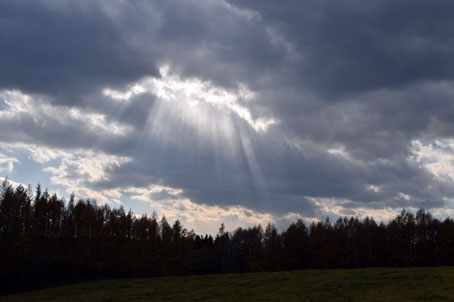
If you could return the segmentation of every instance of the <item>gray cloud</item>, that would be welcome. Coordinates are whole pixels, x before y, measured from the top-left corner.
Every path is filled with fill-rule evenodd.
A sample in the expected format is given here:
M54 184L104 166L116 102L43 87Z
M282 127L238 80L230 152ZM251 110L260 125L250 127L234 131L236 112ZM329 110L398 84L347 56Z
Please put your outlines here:
M424 1L373 1L366 4L357 0L346 1L333 3L329 1L289 1L284 5L270 1L238 1L232 0L231 3L257 11L263 19L264 24L271 24L277 27L284 36L292 42L303 57L303 62L296 67L303 82L310 88L324 95L335 95L393 87L401 87L418 81L451 79L454 75L453 70L452 48L453 44L451 30L453 21L449 13L454 5L445 1L435 1L429 5Z
M0 17L1 23L0 38L5 46L0 51L0 60L2 67L0 74L0 86L7 88L51 95L57 97L59 102L75 103L83 93L101 86L125 84L146 75L159 75L154 62L149 53L137 48L134 44L128 43L128 36L103 9L99 2L85 1L63 1L59 3L52 1L40 1L31 3L26 0L0 3Z

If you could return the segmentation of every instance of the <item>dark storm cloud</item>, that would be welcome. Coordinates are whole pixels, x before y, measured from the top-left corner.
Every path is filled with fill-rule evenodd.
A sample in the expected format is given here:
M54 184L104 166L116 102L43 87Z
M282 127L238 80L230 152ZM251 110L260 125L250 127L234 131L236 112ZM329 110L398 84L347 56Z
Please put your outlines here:
M18 1L5 1L0 4L0 38L2 45L0 52L0 86L9 89L20 89L24 91L47 94L57 97L59 102L74 103L86 92L98 87L113 85L121 85L136 80L145 75L158 75L153 58L127 41L127 36L102 9L98 2L92 1L33 1Z
M0 39L5 47L0 49L0 87L54 96L57 103L76 104L85 93L108 86L118 87L135 81L145 76L159 76L157 64L171 64L178 72L188 76L195 76L227 85L235 85L237 81L249 78L249 72L263 69L262 62L271 68L279 62L279 51L271 47L266 34L257 22L249 22L242 17L230 14L226 6L212 1L203 1L199 3L182 1L164 2L132 1L128 2L112 1L108 2L98 1L40 1L30 2L21 0L0 3ZM205 64L210 59L210 65Z
M359 0L339 1L288 1L284 4L271 1L256 1L230 0L236 5L257 11L263 19L263 23L273 25L280 29L282 34L291 41L302 56L302 64L296 67L302 80L306 85L322 94L330 96L361 91L373 90L386 87L399 87L420 81L452 79L454 75L453 42L453 21L450 12L454 8L454 4L448 1L433 1L429 4L425 1L369 1L365 3Z
M310 216L320 209L312 198L331 198L345 200L344 207L350 209L365 206L373 208L414 206L441 207L444 197L454 196L453 188L410 160L410 143L416 139L432 141L438 138L452 138L454 115L454 65L451 11L454 5L447 1L341 1L229 1L230 5L221 1L136 1L11 1L0 4L0 87L46 97L44 102L0 121L2 142L28 143L66 149L83 148L131 158L130 162L108 168L108 180L84 183L88 187L99 189L159 184L183 189L183 195L198 203L224 206L241 205L254 210L279 214L297 212ZM169 73L185 79L196 78L235 92L241 82L255 92L255 101L240 100L241 105L250 110L253 118L270 117L279 122L264 132L258 132L236 114L203 103L201 112L213 121L203 126L210 135L204 136L186 120L190 106L174 103L165 103L151 92L131 97L128 101L114 100L102 94L104 88L124 90L145 77L161 77L159 67L169 66ZM120 136L96 129L76 118L60 119L57 114L77 107L84 114L103 114L106 123L115 123L128 130ZM234 133L230 136L220 135L215 131L222 121L233 124ZM43 104L52 104L57 113L53 115L42 111Z

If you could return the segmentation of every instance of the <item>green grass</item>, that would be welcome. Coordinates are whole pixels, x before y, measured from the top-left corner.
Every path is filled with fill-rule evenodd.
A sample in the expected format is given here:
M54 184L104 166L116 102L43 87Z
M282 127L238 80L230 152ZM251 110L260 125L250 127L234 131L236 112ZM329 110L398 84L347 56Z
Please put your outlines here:
M454 268L443 267L441 268L411 268L407 269L393 268L380 268L353 270L311 270L287 272L243 274L234 274L144 279L110 280L89 282L14 295L2 296L0 300L5 302L20 301L79 301L83 302L100 301L246 301L323 301L331 302L342 301L454 301Z

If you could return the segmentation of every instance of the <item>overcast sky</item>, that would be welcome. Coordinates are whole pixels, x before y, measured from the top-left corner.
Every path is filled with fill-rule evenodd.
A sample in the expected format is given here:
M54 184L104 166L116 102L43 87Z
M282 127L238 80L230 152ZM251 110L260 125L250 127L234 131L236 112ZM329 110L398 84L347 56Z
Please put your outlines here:
M36 186L37 182L64 197L74 192L78 198L89 198L115 206L122 205L138 214L156 212L172 220L179 218L185 226L198 232L215 232L223 221L228 229L260 223L273 222L282 227L300 217L307 220L347 215L370 216L386 221L404 208L411 209L425 208L439 217L454 216L454 22L452 1L395 0L359 1L291 0L287 1L217 0L175 0L169 1L127 0L15 0L0 3L0 173L15 182Z

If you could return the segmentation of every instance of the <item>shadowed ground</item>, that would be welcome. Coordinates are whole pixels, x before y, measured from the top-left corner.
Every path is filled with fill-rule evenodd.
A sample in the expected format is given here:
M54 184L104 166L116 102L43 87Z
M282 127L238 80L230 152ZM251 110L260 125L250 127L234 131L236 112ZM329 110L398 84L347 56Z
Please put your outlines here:
M454 301L454 267L444 267L440 268L411 268L407 269L391 268L378 268L354 270L310 270L287 272L238 274L156 278L152 279L133 279L96 281L14 295L0 297L3 302L22 301L80 301L84 302L97 301L214 301L377 301Z

